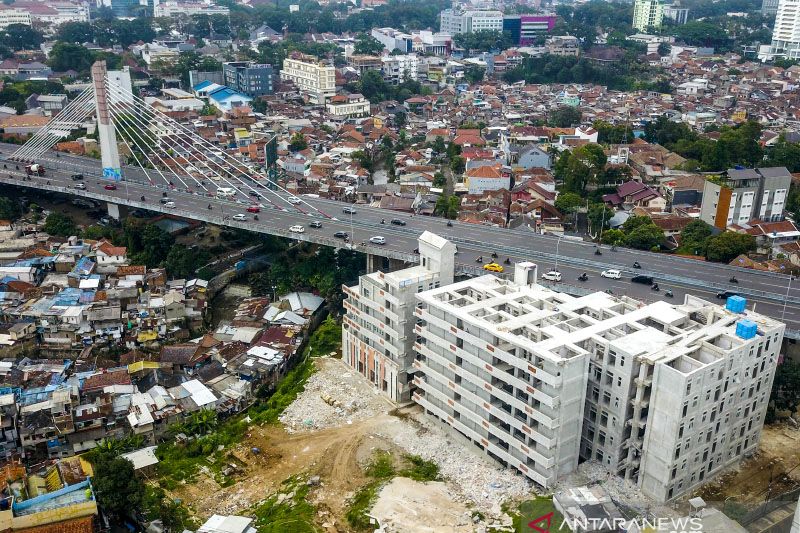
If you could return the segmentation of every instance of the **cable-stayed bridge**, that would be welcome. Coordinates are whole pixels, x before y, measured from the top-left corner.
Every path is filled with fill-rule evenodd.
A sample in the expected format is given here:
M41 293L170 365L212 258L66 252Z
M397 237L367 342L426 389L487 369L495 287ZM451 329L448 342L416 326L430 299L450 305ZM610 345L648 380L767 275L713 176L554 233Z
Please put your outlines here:
M481 256L485 265L494 251L501 262L529 260L539 263L542 273L557 264L565 283L587 290L610 290L647 301L663 297L663 289L672 289L678 302L686 292L713 299L719 291L734 290L746 296L760 311L785 321L792 330L800 330L800 283L793 284L788 276L627 249L595 255L592 244L536 234L528 228L509 229L458 223L448 227L442 219L416 216L357 205L354 213L345 212L350 204L306 196L295 196L268 173L197 134L190 126L182 124L143 101L128 88L109 80L103 62L92 67L93 84L22 146L0 145L0 183L60 192L106 202L112 215L119 217L119 206L145 209L217 224L366 252L370 269L383 267L381 258L410 263L419 261L415 252L417 236L427 229L452 240L458 247L457 261L463 271L481 272L476 257ZM54 145L91 121L96 121L101 160L52 152ZM651 275L661 284L662 293L655 293L626 279L635 273ZM609 267L623 270L623 280L602 279L598 274ZM46 170L44 176L25 172L28 164L42 164ZM385 236L385 245L369 243L372 236ZM588 283L574 281L582 271L590 274ZM78 172L86 177L80 182L70 180ZM347 241L333 236L338 232L348 233ZM126 165L121 162L119 146L126 154ZM303 226L303 233L290 231L291 226ZM740 284L732 285L727 282L735 274ZM642 265L641 271L630 268L636 260ZM391 224L392 219L401 220L405 225ZM85 189L75 187L79 182Z

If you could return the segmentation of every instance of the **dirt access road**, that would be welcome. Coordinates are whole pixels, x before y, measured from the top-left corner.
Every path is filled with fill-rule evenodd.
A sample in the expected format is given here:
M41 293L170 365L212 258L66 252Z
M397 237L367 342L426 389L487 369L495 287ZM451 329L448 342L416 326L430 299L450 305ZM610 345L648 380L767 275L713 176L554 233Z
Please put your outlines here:
M253 428L245 443L232 450L233 455L247 465L245 471L236 476L238 482L228 487L221 487L211 477L201 474L195 483L185 485L174 491L174 496L188 502L196 516L207 517L213 514L231 514L240 513L275 493L283 480L301 473L320 476L323 488L314 493L320 498L317 508L342 517L346 500L366 482L361 465L366 463L376 449L392 450L393 445L379 438L375 433L397 423L397 419L389 415L382 415L365 421L342 427L307 433L288 434L282 427L269 426ZM255 456L249 450L257 446L262 452Z

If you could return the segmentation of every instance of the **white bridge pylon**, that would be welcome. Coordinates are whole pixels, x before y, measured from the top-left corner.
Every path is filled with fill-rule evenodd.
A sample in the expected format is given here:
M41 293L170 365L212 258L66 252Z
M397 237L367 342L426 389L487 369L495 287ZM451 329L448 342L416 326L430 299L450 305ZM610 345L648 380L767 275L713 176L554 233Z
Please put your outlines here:
M216 195L219 188L233 189L235 198L253 202L265 202L282 210L294 209L308 215L318 214L326 218L333 218L302 199L289 201L292 194L251 164L228 152L227 148L210 142L188 126L180 123L144 101L129 87L124 87L108 78L105 62L99 61L92 66L93 83L68 104L64 109L12 154L8 159L25 163L35 163L44 160L53 161L46 155L58 142L70 136L76 130L96 123L103 166L103 178L113 180L126 180L125 168L120 162L119 146L124 146L128 165L138 167L152 186L197 194Z

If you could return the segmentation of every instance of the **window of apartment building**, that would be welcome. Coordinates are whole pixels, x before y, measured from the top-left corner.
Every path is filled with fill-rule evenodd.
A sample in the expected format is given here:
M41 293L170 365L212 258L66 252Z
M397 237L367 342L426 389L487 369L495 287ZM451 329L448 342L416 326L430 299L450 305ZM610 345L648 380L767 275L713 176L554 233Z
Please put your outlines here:
M682 422L679 427L678 438L682 438L684 433L684 425Z
M597 411L595 407L594 406L590 406L588 411L589 413L589 420L593 422L595 422L597 418Z
M608 385L613 385L613 375L610 371L606 371L605 376L606 374L605 384Z
M691 381L688 381L686 387L686 393L687 395L691 393L691 385L692 385Z
M603 403L607 404L605 405L610 405L611 397L610 393L607 391L606 390L603 394Z
M603 461L604 457L602 450L597 450L596 453L596 459L601 462Z
M603 427L607 427L608 423L608 415L604 412L602 412L600 418L600 423Z
M598 402L599 400L599 388L593 385L592 390L591 397L593 401Z
M683 417L685 417L687 415L688 409L688 401L683 403L682 416Z

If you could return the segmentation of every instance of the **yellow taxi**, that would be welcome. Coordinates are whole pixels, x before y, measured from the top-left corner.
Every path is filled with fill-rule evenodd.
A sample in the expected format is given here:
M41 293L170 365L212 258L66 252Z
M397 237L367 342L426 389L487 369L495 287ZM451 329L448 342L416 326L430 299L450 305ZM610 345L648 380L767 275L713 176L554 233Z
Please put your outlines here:
M500 265L494 262L493 262L483 266L483 269L487 271L494 272L502 273L505 269Z

